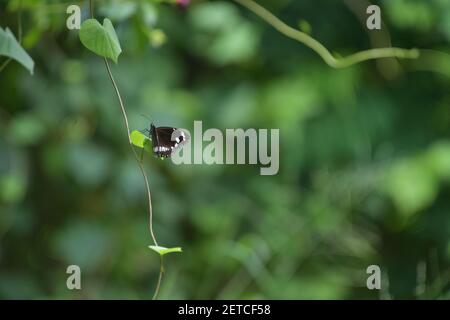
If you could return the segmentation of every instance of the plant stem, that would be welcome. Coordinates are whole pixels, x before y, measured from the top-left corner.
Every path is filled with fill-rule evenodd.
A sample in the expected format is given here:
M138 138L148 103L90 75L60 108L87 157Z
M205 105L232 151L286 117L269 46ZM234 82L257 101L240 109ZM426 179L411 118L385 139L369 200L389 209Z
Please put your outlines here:
M12 60L12 58L9 58L3 62L1 66L0 64L0 71L1 73Z
M22 41L22 0L20 0L19 4L18 15L18 39L20 45Z
M157 286L156 286L154 294L152 298L152 300L156 300L157 296L159 292L160 286L161 284L164 271L163 258L162 254L161 256L160 254L160 270L158 278Z
M234 0L251 11L269 24L282 34L290 38L302 43L317 53L330 67L337 68L343 68L365 61L375 59L392 57L414 59L419 58L419 49L405 49L389 47L390 48L379 48L366 50L355 53L343 58L335 58L325 46L318 41L307 34L291 27L282 21L266 9L252 0Z
M92 20L94 17L93 2L93 0L89 0L89 7L90 13Z
M117 97L121 110L127 134L129 145L133 153L134 157L137 162L142 175L144 179L147 195L148 202L149 220L149 230L153 241L155 246L159 246L158 245L153 229L153 213L152 208L151 193L147 175L143 164L143 160L139 158L137 153L133 146L131 139L131 133L125 106L122 99L119 89L113 75L107 58L104 58L105 65L108 75L113 87ZM164 271L163 262L162 256L160 256L160 270L157 285L152 299L156 299L157 295L159 291ZM92 0L89 0L89 5L91 18L94 18Z
M131 132L129 126L128 119L121 95L115 80L112 74L108 60L104 58L105 65L110 79L116 93L119 103L123 117L125 126L127 131L128 141L135 158L138 163L139 167L145 183L147 193L149 212L149 228L153 242L157 247L158 245L153 229L153 217L152 210L151 193L150 189L147 175L143 166L143 161L139 157L136 152L132 144L131 137Z
M117 85L111 71L107 58L104 58L105 65L111 82L115 91L116 95L118 99L121 110L123 116L124 122L127 132L128 140L130 144L132 144L130 134L131 136L131 133L129 127L128 119L121 95Z

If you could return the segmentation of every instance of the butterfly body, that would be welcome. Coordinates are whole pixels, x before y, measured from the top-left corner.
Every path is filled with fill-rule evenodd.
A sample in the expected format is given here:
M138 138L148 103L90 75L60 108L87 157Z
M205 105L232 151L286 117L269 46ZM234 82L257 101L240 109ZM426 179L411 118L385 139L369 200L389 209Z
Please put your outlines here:
M174 150L181 147L188 138L183 130L171 127L157 127L152 123L150 126L149 134L150 134L153 146L153 151L156 156L161 157L170 157Z

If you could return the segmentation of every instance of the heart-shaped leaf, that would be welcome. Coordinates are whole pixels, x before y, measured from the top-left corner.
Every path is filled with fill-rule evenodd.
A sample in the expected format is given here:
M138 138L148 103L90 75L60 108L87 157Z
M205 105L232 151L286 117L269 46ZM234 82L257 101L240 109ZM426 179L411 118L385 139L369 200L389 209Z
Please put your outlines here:
M134 145L141 148L144 148L147 141L149 141L148 137L146 136L142 133L139 131L135 130L131 133L130 137L131 141L133 144Z
M14 36L14 35L9 28L4 29L0 28L0 55L6 56L15 60L21 64L33 74L34 66L34 62L30 56L27 53L21 46Z
M162 256L169 253L178 253L182 252L182 248L181 247L177 247L169 248L158 246L151 246L153 245L149 246L150 249L156 252L160 255Z
M105 18L102 26L96 19L87 19L82 24L79 33L80 40L85 47L100 56L112 59L116 64L119 55L122 52L120 44L114 28L110 20Z

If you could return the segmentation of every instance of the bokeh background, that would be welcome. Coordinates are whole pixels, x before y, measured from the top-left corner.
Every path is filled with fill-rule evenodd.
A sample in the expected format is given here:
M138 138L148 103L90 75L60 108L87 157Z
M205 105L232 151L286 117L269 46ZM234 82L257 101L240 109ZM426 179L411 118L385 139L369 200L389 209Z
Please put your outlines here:
M132 129L146 129L149 121L140 114L151 117L156 124L192 128L194 120L203 120L203 128L280 128L280 170L277 176L259 176L259 166L245 165L209 166L205 165L175 166L171 161L146 156L145 163L152 189L155 230L160 246L183 246L184 253L166 256L166 270L160 294L162 299L446 299L450 298L450 60L446 55L429 52L416 61L379 60L367 62L340 70L329 68L312 50L280 34L248 10L231 1L195 1L185 8L157 1L95 0L96 18L109 17L114 23L124 52L112 68L127 107ZM64 1L23 0L23 45L37 63L33 77L14 61L0 73L0 298L51 299L150 299L156 285L160 258L146 246L151 245L144 184L128 145L120 110L102 60L81 46L77 32L65 29L67 5ZM450 52L450 2L446 0L405 0L371 1L382 6L383 30L369 32L365 26L367 1L301 0L258 1L291 26L303 29L340 56L375 46L417 47ZM0 25L16 32L18 0L0 0ZM73 263L82 268L82 291L66 289L66 268ZM366 289L366 266L378 264L382 272L382 290ZM80 2L84 19L88 17L87 1Z

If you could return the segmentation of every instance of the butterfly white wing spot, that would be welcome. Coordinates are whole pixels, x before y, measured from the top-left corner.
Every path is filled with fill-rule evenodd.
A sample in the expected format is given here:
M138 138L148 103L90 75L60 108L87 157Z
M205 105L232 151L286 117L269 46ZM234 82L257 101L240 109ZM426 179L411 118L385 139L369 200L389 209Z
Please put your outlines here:
M161 152L170 151L174 148L173 147L169 148L164 146L157 146L153 148L153 151L156 152Z

